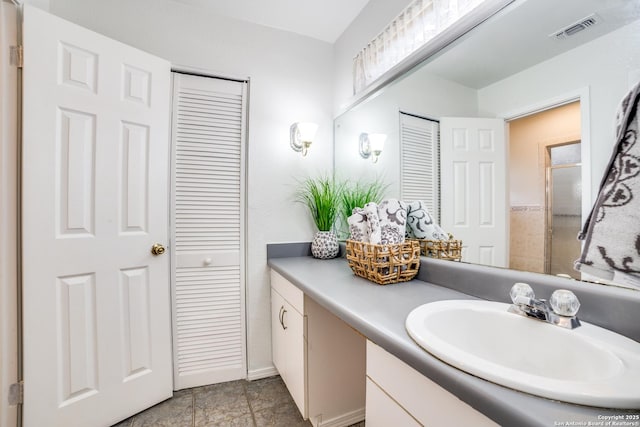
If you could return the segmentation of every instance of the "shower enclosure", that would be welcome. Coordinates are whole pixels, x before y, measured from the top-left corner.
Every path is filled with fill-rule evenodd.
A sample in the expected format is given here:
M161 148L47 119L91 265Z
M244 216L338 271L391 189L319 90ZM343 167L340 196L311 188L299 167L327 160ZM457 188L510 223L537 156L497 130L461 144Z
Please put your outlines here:
M581 172L580 141L562 145L551 146L547 148L548 152L546 174L547 211L546 216L547 228L547 235L545 253L545 273L556 275L566 275L580 280L579 273L573 269L573 262L579 258L581 250L581 242L576 238L581 228Z

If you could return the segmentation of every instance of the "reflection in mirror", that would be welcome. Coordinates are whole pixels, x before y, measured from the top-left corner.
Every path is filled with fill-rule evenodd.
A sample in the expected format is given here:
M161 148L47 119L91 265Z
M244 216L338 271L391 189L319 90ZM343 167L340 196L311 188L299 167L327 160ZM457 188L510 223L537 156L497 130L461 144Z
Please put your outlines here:
M570 197L573 193L567 191L556 175L566 173L559 170L573 166L572 175L576 175L576 188L581 188L580 102L575 102L510 121L509 126L509 151L508 164L509 174L510 236L509 267L514 269L553 274L563 274L576 278L580 278L573 268L573 263L580 255L581 244L576 238L581 228L581 195Z
M549 212L547 218L546 227L548 231L547 248L545 256L545 268L544 272L552 274L565 274L575 278L579 278L577 271L573 269L573 262L580 257L581 246L576 237L581 229L581 217L579 208L581 204L581 166L579 158L579 142L561 146L549 147L551 166L547 166L547 204ZM556 157L562 156L561 151L566 148L571 149L575 147L576 159L560 159L556 161Z
M615 140L614 118L621 99L640 78L640 2L624 0L525 0L517 1L414 69L377 91L335 120L335 170L338 177L371 179L381 175L389 185L387 196L399 197L408 192L412 171L403 173L403 156L421 146L419 141L401 143L403 114L427 119L437 127L448 117L503 118L508 149L504 156L505 178L489 173L484 176L493 182L485 187L485 194L473 203L458 192L462 181L451 181L452 165L435 162L436 173L423 193L434 198L432 214L458 238L471 243L482 225L457 227L456 212L463 212L470 217L483 215L504 233L503 247L479 244L477 249L468 246L462 260L550 274L565 274L575 278L592 279L572 270L572 262L579 256L580 244L576 236L594 201ZM388 134L383 155L375 165L358 155L358 136L363 132ZM593 23L572 35L561 31L587 18ZM432 152L438 160L444 142L437 140ZM493 201L504 199L507 206L497 209ZM568 155L563 150L580 157L561 160L555 158ZM446 204L447 197L459 201L449 209ZM478 176L468 175L465 182L479 181ZM456 211L463 201L467 204L464 211Z

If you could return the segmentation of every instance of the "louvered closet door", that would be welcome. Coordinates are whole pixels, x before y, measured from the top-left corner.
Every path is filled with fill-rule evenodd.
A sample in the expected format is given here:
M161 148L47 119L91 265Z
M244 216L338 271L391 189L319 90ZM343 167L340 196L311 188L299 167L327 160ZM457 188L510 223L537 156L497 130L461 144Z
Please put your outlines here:
M421 200L425 202L433 218L438 224L440 209L439 202L440 196L438 143L439 145L439 122L403 113L400 113L401 181L401 199L406 201Z
M173 141L174 151L174 217L175 241L172 253L175 272L173 292L174 324L174 388L179 389L233 380L246 377L245 315L244 302L244 260L242 239L244 234L244 159L246 83L174 73Z

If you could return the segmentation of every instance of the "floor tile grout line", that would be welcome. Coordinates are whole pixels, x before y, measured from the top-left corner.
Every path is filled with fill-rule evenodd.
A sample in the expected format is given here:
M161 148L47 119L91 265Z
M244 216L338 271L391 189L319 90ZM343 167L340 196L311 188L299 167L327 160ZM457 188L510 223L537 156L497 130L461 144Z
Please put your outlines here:
M192 427L195 427L195 393L194 388L191 389L192 405Z
M248 381L246 379L242 384L244 395L248 405L250 412L251 417L253 422L253 427L257 427L257 422L255 416L248 393L247 388Z
M247 423L252 427L258 427L258 412L262 416L266 409L270 409L267 418L272 419L279 412L289 412L277 410L291 406L297 411L296 405L282 380L275 376L255 381L256 386L253 385L254 381L243 380L230 382L240 386L250 413L251 423ZM196 416L198 413L196 406L197 399L204 399L201 393L207 386L202 387L194 387L180 391L179 397L183 397L190 396L191 410L190 409L191 422L187 422L182 425L185 427L195 427L202 424L196 423ZM121 424L122 427L134 427L148 421L143 414L148 413L153 413L155 406L166 408L160 404L167 402L163 401L156 405L131 416L127 421ZM282 401L280 396L282 390L289 398L287 402ZM176 399L174 390L174 395L166 400L168 401ZM304 426L311 426L310 421L303 422ZM208 405L206 398L199 403ZM209 385L218 388L222 383ZM265 390L270 397L264 397ZM356 424L349 427L362 427ZM207 422L200 417L200 422ZM187 415L183 411L183 417ZM171 415L163 415L166 418ZM244 417L247 413L243 411ZM183 402L179 407L183 407ZM263 408L264 404L268 405Z

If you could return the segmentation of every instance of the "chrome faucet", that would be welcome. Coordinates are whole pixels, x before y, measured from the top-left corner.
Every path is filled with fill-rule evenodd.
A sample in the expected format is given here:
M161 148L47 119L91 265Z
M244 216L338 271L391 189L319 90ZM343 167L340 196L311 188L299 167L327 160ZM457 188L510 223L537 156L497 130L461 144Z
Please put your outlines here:
M524 283L515 283L511 289L510 294L513 303L508 310L509 312L533 318L565 328L569 329L573 329L580 326L580 322L576 315L581 305L573 292L561 289L554 291L549 301L542 299L536 299L533 291L529 285Z

